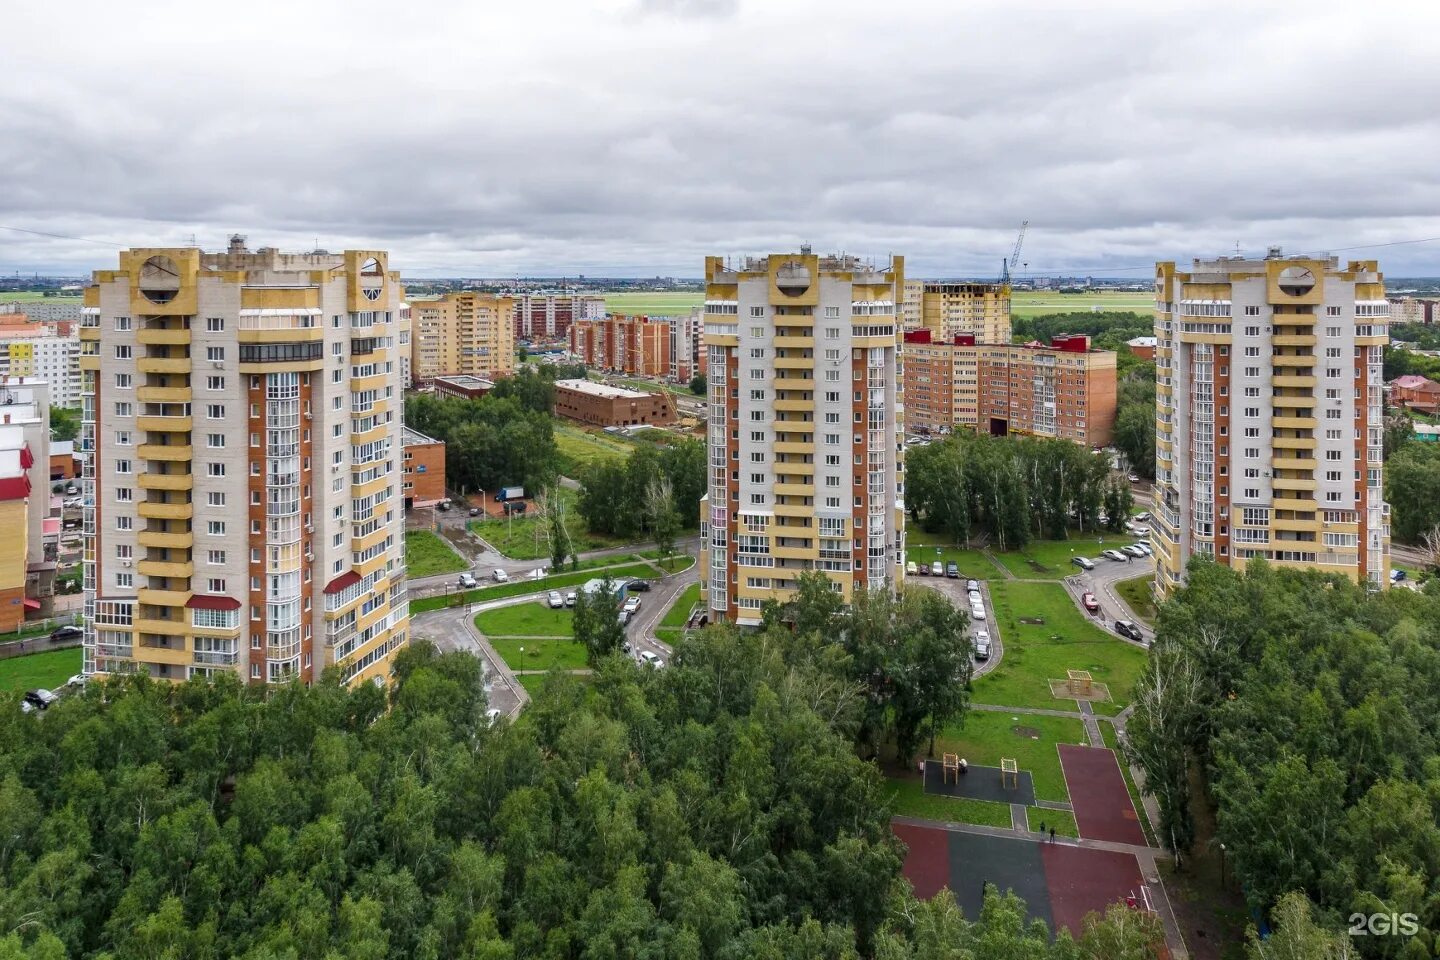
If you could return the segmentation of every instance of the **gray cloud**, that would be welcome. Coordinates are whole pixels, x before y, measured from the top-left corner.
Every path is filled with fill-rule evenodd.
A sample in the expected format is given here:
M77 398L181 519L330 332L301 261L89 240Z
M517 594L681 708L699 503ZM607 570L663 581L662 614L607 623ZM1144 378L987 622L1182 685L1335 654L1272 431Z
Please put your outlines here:
M240 17L176 1L149 5L142 21L100 3L67 4L64 20L32 3L8 12L0 47L11 80L0 91L0 224L134 245L199 242L213 248L233 229L279 247L380 246L415 275L699 274L704 254L772 251L806 241L825 249L907 254L912 275L986 275L997 271L1023 218L1032 221L1024 256L1034 269L1107 271L1276 243L1298 251L1440 235L1440 63L1428 48L1440 15L1431 5L1321 3L1294 7L1216 3L1204 9L1160 3L1016 4L928 0L884 6L833 0L734 3L723 0L541 0L524 4L417 3L405 8L354 2L252 3ZM86 272L114 261L103 247L0 230L0 270ZM1372 251L1391 275L1440 274L1440 243Z

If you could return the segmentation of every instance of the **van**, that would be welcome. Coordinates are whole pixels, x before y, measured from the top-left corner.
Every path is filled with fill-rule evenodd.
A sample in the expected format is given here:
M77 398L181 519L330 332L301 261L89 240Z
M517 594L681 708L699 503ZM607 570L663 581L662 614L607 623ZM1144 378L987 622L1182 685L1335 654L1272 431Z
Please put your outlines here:
M973 641L975 659L982 661L988 660L991 650L991 642L987 631L976 631Z

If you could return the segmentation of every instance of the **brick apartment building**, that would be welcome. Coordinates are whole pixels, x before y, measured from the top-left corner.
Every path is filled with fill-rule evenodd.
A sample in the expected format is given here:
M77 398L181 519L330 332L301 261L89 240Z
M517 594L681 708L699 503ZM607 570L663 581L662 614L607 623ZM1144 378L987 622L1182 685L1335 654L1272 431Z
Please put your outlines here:
M1069 439L1093 448L1108 445L1112 438L1116 406L1116 354L1090 348L1088 336L1057 336L1048 347L1035 341L1024 345L978 343L973 334L959 334L946 341L936 341L928 329L905 334L905 413L907 429L919 432L945 432L957 426L998 435L1018 434Z
M648 393L616 387L581 379L556 380L555 414L584 423L605 426L665 425L676 421L675 406L666 392Z
M432 506L446 498L445 463L446 446L443 441L436 440L407 427L403 432L402 478L402 494L405 508Z
M531 342L544 341L562 341L567 340L571 324L579 320L598 319L605 316L605 301L603 297L591 295L530 293L514 296L514 337Z
M579 320L572 324L569 331L570 349L587 367L628 375L664 378L671 374L671 323L665 318L652 318L645 316L609 315L599 319Z

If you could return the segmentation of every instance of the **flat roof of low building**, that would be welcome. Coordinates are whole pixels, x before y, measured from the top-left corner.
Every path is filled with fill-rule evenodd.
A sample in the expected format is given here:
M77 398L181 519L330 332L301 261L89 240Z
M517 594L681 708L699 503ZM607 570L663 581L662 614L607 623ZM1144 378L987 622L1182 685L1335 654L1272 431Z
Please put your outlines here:
M607 399L639 399L653 396L653 394L620 387L611 386L586 379L566 379L556 381L556 386Z
M472 389L483 388L488 389L493 388L495 382L471 375L452 375L433 378L435 383L443 383L466 389Z
M431 438L407 426L403 428L402 435L402 445L407 446L434 444L443 442L432 438Z

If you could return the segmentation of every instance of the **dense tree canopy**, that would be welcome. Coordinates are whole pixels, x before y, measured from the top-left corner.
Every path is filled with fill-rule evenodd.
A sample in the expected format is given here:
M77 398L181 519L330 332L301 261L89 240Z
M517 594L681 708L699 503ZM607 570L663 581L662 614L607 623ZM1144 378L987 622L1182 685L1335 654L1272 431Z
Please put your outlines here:
M555 396L554 381L562 379L584 379L587 375L586 367L581 364L541 364L522 367L510 376L496 379L492 395L498 398L514 398L527 410L548 414L553 411Z
M76 408L67 408L52 405L49 410L51 435L53 441L72 441L76 439L79 433L81 422L81 411Z
M1019 548L1035 537L1065 538L1068 528L1097 529L1106 504L1126 506L1125 494L1114 491L1107 458L1066 440L1003 438L960 432L945 440L912 449L906 456L906 503L913 517L927 532L946 532L958 543L984 533L1003 549ZM1113 524L1123 523L1126 513L1110 518Z
M527 408L518 398L489 395L479 399L441 398L427 394L414 394L407 398L405 409L406 423L423 434L445 441L447 485L454 490L494 490L503 485L521 485L534 492L550 484L557 474L558 455L553 436L553 423L549 413Z
M1429 945L1440 921L1440 594L1394 590L1372 595L1339 576L1272 568L1253 561L1244 575L1199 559L1189 567L1189 586L1162 607L1158 635L1136 697L1129 752L1146 769L1146 789L1160 800L1163 838L1184 850L1193 832L1183 777L1188 764L1203 770L1216 805L1217 841L1223 842L1252 907L1269 911L1287 891L1302 891L1315 901L1325 922L1333 924L1352 913L1416 913L1424 927L1420 939ZM1365 956L1398 956L1396 939L1369 937L1354 941Z
M624 460L598 460L578 472L582 488L577 508L591 530L628 540L655 533L654 527L657 517L664 524L678 523L684 528L693 529L699 524L699 502L706 492L705 447L700 440L686 438L661 448L641 444ZM660 516L651 509L658 505L652 492L660 480L668 483L672 517Z
M1440 521L1440 445L1416 442L1405 442L1389 457L1385 465L1384 479L1386 499L1392 506L1391 525L1393 538L1404 543L1416 543Z

